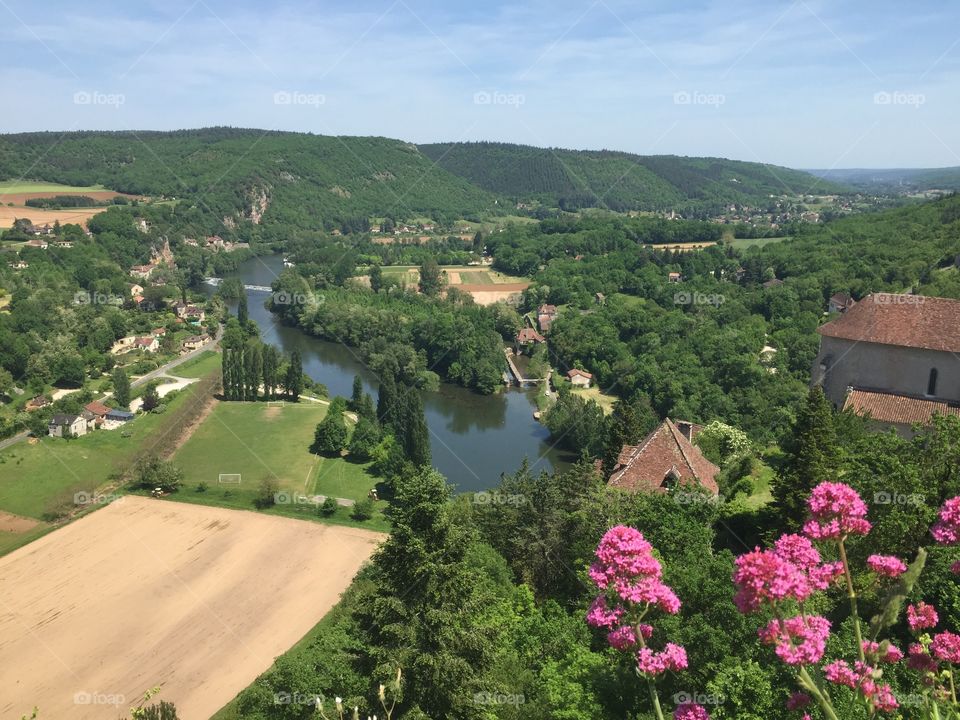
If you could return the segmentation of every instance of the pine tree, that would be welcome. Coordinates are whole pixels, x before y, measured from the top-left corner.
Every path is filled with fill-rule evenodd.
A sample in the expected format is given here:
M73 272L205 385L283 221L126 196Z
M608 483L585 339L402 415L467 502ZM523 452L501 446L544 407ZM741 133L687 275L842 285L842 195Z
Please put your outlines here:
M382 268L378 263L371 266L369 275L370 279L370 287L375 293L379 293L383 286L383 279Z
M620 399L615 405L612 413L607 422L608 428L602 461L602 473L605 478L609 478L615 467L623 446L639 443L645 433L649 431L656 422L656 417L644 395L641 399L626 400Z
M426 260L420 268L420 277L419 288L421 293L428 296L435 296L439 294L442 286L441 277L441 272L438 263L431 257Z
M324 419L316 426L314 440L311 450L316 453L332 457L339 456L347 443L348 433L343 415L344 405L342 398L336 398L330 405Z
M262 358L261 343L258 341L252 341L247 344L244 353L244 391L243 395L246 400L253 401L257 400L259 393L259 387L262 377Z
M378 393L377 408L377 416L381 425L385 431L396 433L396 425L394 421L398 405L398 397L396 380L391 372L384 372L381 377Z
M355 412L359 412L363 399L364 394L362 381L359 375L355 375L353 379L352 392L348 407Z
M775 504L786 529L797 529L806 517L806 501L811 491L817 484L834 479L839 468L840 460L833 410L819 385L809 390L807 400L795 420L789 442L785 444L787 459L785 470L773 481L772 490Z
M246 292L245 291L240 293L237 310L237 318L242 328L245 330L249 320L248 303Z
M419 391L415 388L403 386L405 398L404 407L405 419L402 424L404 437L403 442L404 450L408 459L417 467L429 466L431 462L431 456L429 430L426 422L422 400Z
M285 381L285 386L288 398L295 402L297 402L303 389L303 373L301 356L299 350L294 350L291 357Z
M275 393L277 382L277 375L280 361L279 358L279 352L275 346L266 344L262 348L262 365L264 392L265 398L269 400L273 398Z
M371 459L375 450L381 439L380 432L375 422L367 417L361 416L354 429L348 447L349 454L357 460L364 461Z
M123 368L117 368L112 372L112 377L114 389L113 397L119 408L125 408L129 406L131 395L130 381Z

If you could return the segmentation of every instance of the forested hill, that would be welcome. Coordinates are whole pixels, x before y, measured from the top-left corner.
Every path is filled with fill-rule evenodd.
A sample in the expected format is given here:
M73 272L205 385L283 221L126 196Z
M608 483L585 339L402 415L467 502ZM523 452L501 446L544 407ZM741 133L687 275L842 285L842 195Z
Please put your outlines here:
M830 181L841 183L868 193L901 193L920 192L934 189L954 191L960 190L960 167L938 168L861 169L809 170L812 174Z
M716 158L697 158L673 156L642 156L612 151L577 151L498 143L447 143L420 145L420 150L447 171L464 178L484 189L519 201L536 200L568 209L598 206L620 211L629 210L713 209L731 203L766 205L771 195L842 193L846 188L834 182L817 178L805 172L776 166Z
M262 223L307 228L337 225L345 219L392 215L401 219L425 215L437 220L474 215L495 206L495 197L436 166L414 146L401 141L374 137L339 137L228 128L208 128L173 132L85 132L0 135L0 178L23 178L79 185L101 184L116 191L191 200L205 213L219 217L262 216Z

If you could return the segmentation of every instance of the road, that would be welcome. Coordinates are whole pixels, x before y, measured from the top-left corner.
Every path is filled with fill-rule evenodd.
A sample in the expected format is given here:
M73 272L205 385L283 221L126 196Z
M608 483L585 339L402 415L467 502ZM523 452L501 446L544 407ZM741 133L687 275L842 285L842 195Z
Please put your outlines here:
M221 324L218 330L216 338L209 341L199 348L172 360L153 371L131 381L131 388L137 387L152 380L162 376L172 369L186 362L204 352L215 349L222 338L224 328ZM31 434L25 431L0 441L0 451L26 439Z

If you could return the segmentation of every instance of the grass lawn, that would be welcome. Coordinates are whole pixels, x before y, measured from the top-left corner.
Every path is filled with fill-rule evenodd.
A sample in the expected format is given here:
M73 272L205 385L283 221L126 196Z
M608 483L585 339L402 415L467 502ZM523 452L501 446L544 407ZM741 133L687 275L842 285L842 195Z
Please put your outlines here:
M141 448L149 442L152 434L163 421L164 415L149 414L140 416L122 428L110 431L98 430L79 438L67 439L45 437L37 440L20 442L0 452L0 509L19 515L39 519L63 503L72 503L73 494L80 491L93 492L107 481L112 474L122 471ZM188 397L188 393L181 393L170 402L171 410Z
M264 402L220 402L173 458L185 472L184 487L171 498L176 500L244 509L254 509L263 481L271 479L291 502L278 504L268 510L279 514L316 518L314 503L297 503L297 498L318 495L361 500L377 482L364 464L356 464L340 458L322 458L309 452L315 427L326 415L328 405L309 402L281 404L268 404ZM388 528L382 517L384 503L380 503L377 512L370 521L358 522L350 520L350 508L339 508L331 520L379 530ZM220 475L240 475L240 484L221 483Z
M745 249L755 245L759 247L763 247L769 244L778 243L790 239L789 235L783 237L761 238L750 239L748 238L739 238L731 241L731 245L735 248L740 249Z
M218 369L221 365L222 359L219 353L208 350L186 362L173 368L168 374L179 377L188 378L197 378L202 377Z
M572 393L581 397L586 400L594 400L601 408L606 415L612 414L613 406L617 399L616 396L603 393L598 387L593 386L589 388L571 388Z
M38 192L90 192L105 191L108 189L100 185L92 186L73 186L37 181L9 180L0 181L0 195L7 194Z

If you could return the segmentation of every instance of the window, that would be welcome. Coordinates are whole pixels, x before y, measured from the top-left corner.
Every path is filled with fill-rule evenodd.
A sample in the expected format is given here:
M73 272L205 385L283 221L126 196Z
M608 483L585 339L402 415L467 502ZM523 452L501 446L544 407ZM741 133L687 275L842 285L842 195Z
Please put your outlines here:
M936 368L931 368L929 375L927 390L927 396L934 396L936 393L936 389L938 372Z
M661 485L668 492L672 492L676 487L680 478L679 472L674 467L666 473Z

